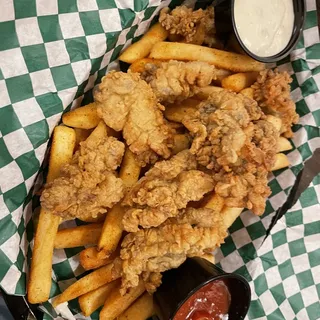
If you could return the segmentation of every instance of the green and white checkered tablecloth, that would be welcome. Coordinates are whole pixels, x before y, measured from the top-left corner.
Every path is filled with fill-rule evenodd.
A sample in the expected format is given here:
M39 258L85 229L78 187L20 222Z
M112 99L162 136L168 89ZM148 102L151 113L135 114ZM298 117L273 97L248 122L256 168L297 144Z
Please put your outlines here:
M268 319L272 320L291 319L320 319L320 304L319 300L320 292L320 219L319 215L320 209L320 176L317 176L309 187L304 191L299 200L277 223L266 240L263 233L265 222L249 218L245 212L233 227L232 232L227 241L230 248L230 242L237 250L227 252L222 246L221 250L224 256L220 262L222 268L228 272L237 272L246 277L250 284L252 291L252 301L248 316L249 319ZM259 240L259 233L263 237Z
M108 71L117 67L116 59L120 51L145 32L160 8L170 4L174 6L182 1L138 0L0 0L0 285L8 294L24 295L26 288L26 276L31 255L33 233L39 209L39 199L35 194L42 185L46 170L46 158L49 139L53 129L59 122L64 111L92 101L92 89ZM266 232L276 209L285 202L296 177L305 162L320 145L320 49L315 0L306 0L307 6L306 22L302 38L290 57L278 63L279 70L288 70L293 76L292 96L296 103L301 122L294 127L293 150L287 153L292 165L289 169L277 171L269 178L273 194L268 201L265 214L260 218L247 211L241 215L230 229L230 234L217 254L217 259L226 271L234 271L244 275L250 282L254 297L247 319L290 320L320 319L320 177L316 178L292 209L277 223L265 240ZM82 248L56 250L54 257L52 297L83 275L84 271L79 264L78 255ZM77 301L70 301L69 307L78 319L82 318ZM58 317L47 302L43 307L51 316ZM96 313L90 318L97 319ZM69 227L76 222L68 222Z

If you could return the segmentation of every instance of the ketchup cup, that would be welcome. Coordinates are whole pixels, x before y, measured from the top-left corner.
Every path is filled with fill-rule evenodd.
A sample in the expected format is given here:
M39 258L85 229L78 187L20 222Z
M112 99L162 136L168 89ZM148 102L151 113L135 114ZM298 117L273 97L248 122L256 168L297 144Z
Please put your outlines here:
M161 285L157 290L155 294L155 298L159 305L163 316L163 320L214 320L218 319L239 320L244 319L248 311L251 299L251 291L248 282L241 275L227 273L205 259L199 258L188 258L180 267L164 272Z

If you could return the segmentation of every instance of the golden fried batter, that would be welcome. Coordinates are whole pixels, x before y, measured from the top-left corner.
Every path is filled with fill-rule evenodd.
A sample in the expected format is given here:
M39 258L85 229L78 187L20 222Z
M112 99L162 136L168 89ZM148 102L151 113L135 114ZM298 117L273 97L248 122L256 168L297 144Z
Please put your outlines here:
M170 128L166 124L161 111L165 108L159 104L150 86L144 81L140 79L139 74L131 73L111 72L103 78L98 90L95 94L95 99L98 104L98 114L108 126L117 131L123 130L123 136L131 151L136 155L141 165L156 161L158 156L165 158L170 157L170 150L172 143L172 133Z
M163 224L190 224L194 226L195 225L198 227L204 227L208 228L214 226L217 221L220 221L221 217L221 212L217 212L215 209L207 208L194 208L190 207L179 212L178 216L169 219Z
M278 117L282 120L282 125L281 132L285 137L289 138L293 136L291 128L292 125L298 123L299 117L296 111L295 104L290 97L290 85L292 79L287 72L279 72L277 69L273 70L269 69L267 70L261 71L256 83L252 87L254 90L254 98L259 104L265 113L274 115Z
M159 277L155 276L155 280L147 276L151 273L157 274L172 268L176 268L184 262L187 257L202 256L206 253L211 252L222 243L227 234L221 216L216 214L210 209L199 209L189 208L181 211L180 216L187 215L181 219L170 219L164 224L156 228L138 230L138 232L129 234L124 238L120 255L123 262L122 293L125 293L128 289L137 285L139 280L139 275L146 274L145 278L148 278L148 288L155 289L159 284Z
M209 169L212 169L218 166L226 166L236 163L238 159L239 152L244 145L247 137L245 129L248 130L252 120L257 120L264 115L255 101L243 96L225 90L213 95L199 106L194 118L187 118L182 122L191 132L194 137L191 149L191 153L196 154L198 162Z
M198 61L186 62L171 60L168 62L162 62L160 65L151 63L145 64L145 70L142 74L141 77L149 83L156 95L159 101L172 103L176 101L180 101L192 96L197 93L198 88L208 86L212 81L216 79L216 71L215 67L205 62Z
M213 179L207 174L196 169L197 166L195 157L187 150L179 153L171 159L156 163L154 167L147 172L130 191L126 196L122 204L127 206L123 220L124 230L131 232L135 232L139 230L139 226L146 228L155 227L159 225L169 218L177 215L179 209L185 208L190 201L198 201L207 193L214 189Z
M274 125L267 121L265 116L255 101L242 95L238 95L224 90L212 96L206 101L201 104L194 118L183 120L184 124L190 131L194 138L190 153L195 154L200 165L212 170L215 183L215 192L225 198L225 205L232 207L245 207L257 214L263 214L265 206L265 198L271 193L268 186L267 175L275 160L277 142L279 134Z
M179 40L187 43L198 44L198 45L205 44L211 47L215 42L215 37L214 8L210 5L206 10L200 9L195 11L191 8L184 6L179 6L171 11L168 7L161 10L159 20L160 24L172 35L180 36Z
M150 293L151 293L155 292L157 288L161 285L162 278L162 274L159 272L142 272L142 278L144 282L145 286L145 289ZM122 288L121 291L123 293L128 290Z
M71 163L64 166L61 170L61 176L50 183L46 185L41 197L41 204L44 209L49 211L66 219L73 218L85 219L87 217L95 217L100 213L104 213L123 197L123 185L122 180L116 177L115 170L121 163L124 152L124 144L113 137L106 137L97 143L89 140L80 143L80 149L74 155Z

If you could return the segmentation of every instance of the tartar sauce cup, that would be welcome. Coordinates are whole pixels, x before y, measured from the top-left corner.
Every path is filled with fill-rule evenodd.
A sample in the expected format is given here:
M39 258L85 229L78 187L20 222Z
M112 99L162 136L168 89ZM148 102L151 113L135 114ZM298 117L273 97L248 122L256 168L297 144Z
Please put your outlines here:
M224 308L227 300L227 314L225 311L218 315L218 319L238 320L244 319L250 306L251 296L251 292L250 287L246 279L239 275L225 272L213 264L206 260L201 258L188 258L180 267L164 272L161 285L157 290L155 294L155 298L161 310L163 320L178 320L217 319L214 316L217 309ZM228 299L226 300L226 294Z
M266 1L260 0L214 0L212 5L215 7L216 14L215 14L217 34L224 40L230 32L234 34L238 43L245 53L254 59L261 62L268 63L272 63L280 60L289 55L296 46L300 38L304 25L306 13L306 7L305 0L270 0ZM262 44L268 36L272 39L275 39L274 43L270 42L271 46L266 45L264 50ZM270 47L276 43L274 50ZM277 48L281 49L278 51L273 51Z
M289 55L291 51L295 48L298 42L302 32L305 20L306 12L306 7L305 0L277 0L283 4L288 1L292 3L293 7L293 17L292 26L290 26L290 31L292 27L291 36L287 39L289 40L282 50L272 55L268 56L260 55L255 53L246 45L244 40L237 25L235 10L236 6L235 5L236 2L241 2L241 0L231 0L231 11L232 23L235 35L240 45L245 52L250 56L256 60L266 63L270 63L278 61L284 58ZM266 14L266 18L268 18L267 14L267 10L262 9L262 15ZM265 0L264 4L271 3L274 1L266 1ZM287 23L290 21L283 20ZM260 26L256 26L257 28ZM279 37L279 35L276 36Z

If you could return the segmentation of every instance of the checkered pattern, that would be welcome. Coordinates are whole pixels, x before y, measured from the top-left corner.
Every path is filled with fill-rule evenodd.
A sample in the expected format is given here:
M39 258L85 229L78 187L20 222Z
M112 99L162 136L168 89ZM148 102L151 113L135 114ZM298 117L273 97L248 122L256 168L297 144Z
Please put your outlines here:
M65 110L92 102L92 89L108 71L117 67L115 60L122 49L143 34L160 8L169 4L177 5L182 1L140 0L29 0L6 0L0 11L0 234L0 285L8 294L25 295L27 265L30 260L33 234L39 211L39 198L33 195L43 183L43 177L46 173L46 164L48 141L54 126L59 123L62 114ZM293 76L292 93L300 118L299 124L294 127L295 135L291 142L294 148L288 154L292 167L274 173L270 178L272 193L263 216L257 217L247 211L241 215L230 229L230 235L216 256L224 270L240 272L250 281L253 292L253 300L248 319L320 319L319 301L320 291L319 277L320 245L319 237L320 229L319 220L314 213L319 210L320 195L319 178L305 191L294 208L279 221L265 241L266 231L275 212L284 202L304 162L320 144L320 108L317 102L320 98L320 46L317 25L315 0L307 0L307 18L302 38L291 56L277 64L280 70L288 70ZM82 276L84 271L79 264L78 256L80 249L57 250L54 255L52 297L57 294L76 279ZM44 317L57 316L48 301L41 308L48 314ZM75 300L68 304L71 311L80 319L79 308ZM96 320L99 314L95 313L91 318Z
M0 204L0 258L2 262L0 270L0 285L9 293L20 295L25 294L25 273L27 269L26 256L30 258L31 250L28 244L32 239L38 209L36 209L31 222L31 212L40 204L36 196L31 199L34 192L43 183L42 174L49 138L53 129L59 122L63 111L92 101L91 90L95 84L99 83L107 71L115 67L115 61L122 48L147 30L153 18L162 7L168 5L168 1L152 0L153 1L91 0L71 0L67 1L57 0L30 0L27 4L21 0L8 0L1 6L0 15ZM70 262L70 271L75 266ZM66 261L73 254L69 252ZM55 267L59 271L59 262Z
M315 214L320 211L320 175L314 179L312 183L303 193L294 207L279 220L267 238L257 246L249 231L247 236L249 239L247 243L243 242L244 235L240 237L242 242L237 241L238 250L233 251L220 261L221 268L229 272L236 272L241 274L249 280L252 291L252 300L247 319L268 319L272 320L281 319L289 320L294 319L320 319L320 304L319 300L320 292L320 216ZM239 219L243 222L248 221L245 212ZM234 233L231 233L231 242L235 241ZM251 226L255 226L258 222L254 222ZM241 228L239 232L245 232ZM253 247L251 244L253 239Z

